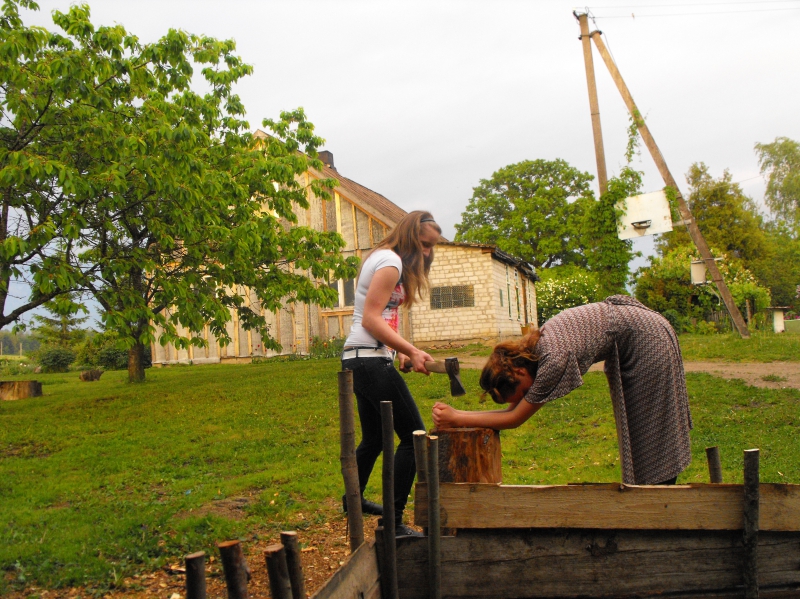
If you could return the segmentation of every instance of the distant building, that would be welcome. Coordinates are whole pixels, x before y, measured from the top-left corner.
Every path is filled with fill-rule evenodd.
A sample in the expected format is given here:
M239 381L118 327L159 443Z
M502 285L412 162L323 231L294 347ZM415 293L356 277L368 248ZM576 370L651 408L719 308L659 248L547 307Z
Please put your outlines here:
M538 278L531 266L491 246L444 241L435 248L435 258L431 271L431 292L425 301L416 303L411 310L401 310L401 333L412 342L421 346L447 343L497 339L519 335L537 322L536 297L534 283ZM318 198L309 189L309 209L295 208L299 223L324 231L338 231L346 242L343 254L364 257L407 212L381 195L343 176L336 170L331 152L323 151L319 155L324 164L322 171L312 169L304 175L306 187L312 179L335 178L339 183L329 199ZM355 288L355 279L333 281L339 295L338 306L326 309L299 303L289 304L277 313L265 312L271 334L282 346L282 354L307 353L314 337L326 339L348 335L352 323ZM244 330L235 315L227 327L232 343L223 345L205 329L208 347L180 350L171 345L152 344L153 364L237 362L250 362L252 358L277 355L273 350L265 351L259 332ZM251 307L258 310L257 301L253 294Z

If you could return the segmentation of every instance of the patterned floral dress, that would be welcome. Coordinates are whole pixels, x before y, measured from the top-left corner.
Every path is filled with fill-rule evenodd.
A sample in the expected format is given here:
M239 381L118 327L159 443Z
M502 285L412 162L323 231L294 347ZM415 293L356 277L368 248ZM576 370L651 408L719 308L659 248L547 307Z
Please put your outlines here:
M629 296L612 296L601 302L565 310L543 324L536 348L539 362L535 380L524 399L532 403L544 403L562 397L583 384L583 377L593 363L605 360L605 373L609 382L618 436L623 482L630 484L655 484L674 478L687 467L691 460L689 433L692 427L682 360L676 334L666 319Z

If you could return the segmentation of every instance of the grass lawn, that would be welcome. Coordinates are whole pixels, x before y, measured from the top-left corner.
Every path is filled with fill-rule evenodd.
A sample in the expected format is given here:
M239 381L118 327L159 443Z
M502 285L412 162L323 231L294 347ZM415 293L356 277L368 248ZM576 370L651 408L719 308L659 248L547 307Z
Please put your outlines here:
M0 592L34 581L43 586L90 585L101 591L132 572L152 569L195 550L213 551L214 542L259 531L300 530L325 522L342 492L338 448L337 359L150 369L143 385L127 385L125 372L107 372L98 383L79 383L77 373L37 376L44 384L44 397L0 403ZM702 374L687 376L694 420L693 443L694 461L678 482L707 481L704 447L720 445L725 481L741 482L742 450L761 447L762 481L800 483L800 391L760 389ZM620 480L615 429L605 376L590 372L584 386L566 398L550 404L520 429L503 433L504 479L508 485ZM405 375L427 424L431 426L430 409L435 401L450 398L446 376ZM478 370L464 370L461 375L469 394L452 402L459 408L489 408L476 394ZM227 503L240 507L243 518L228 518L225 511L212 508ZM380 461L367 494L379 499Z
M732 362L755 362L796 361L800 360L800 335L788 333L777 334L770 332L751 332L751 339L743 339L736 333L709 335L686 334L678 336L684 361L701 361L720 360Z

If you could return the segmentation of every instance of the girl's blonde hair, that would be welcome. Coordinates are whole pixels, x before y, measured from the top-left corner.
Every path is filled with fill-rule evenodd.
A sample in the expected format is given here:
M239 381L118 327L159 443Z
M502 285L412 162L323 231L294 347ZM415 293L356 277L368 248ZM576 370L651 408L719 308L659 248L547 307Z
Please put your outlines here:
M434 256L433 249L427 258L423 254L423 248L420 237L425 227L429 227L441 235L441 228L434 220L432 215L426 211L414 211L407 214L373 250L384 249L390 249L401 257L403 268L401 279L406 294L405 305L409 308L413 305L417 296L422 299L427 292L429 287L428 276Z
M538 366L538 356L534 350L541 332L537 329L520 339L507 341L497 344L487 361L482 371L479 382L482 389L491 396L496 403L502 404L507 403L507 399L516 391L518 380L515 368L525 368L533 379L535 379Z

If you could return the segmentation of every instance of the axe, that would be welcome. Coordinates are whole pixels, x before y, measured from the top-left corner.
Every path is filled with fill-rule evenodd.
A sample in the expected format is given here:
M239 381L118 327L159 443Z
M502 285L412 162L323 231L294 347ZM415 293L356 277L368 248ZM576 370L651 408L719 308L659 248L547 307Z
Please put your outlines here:
M455 397L465 395L466 391L460 379L460 368L458 358L455 357L445 358L444 362L428 361L424 363L426 369L431 372L449 375L451 396Z

